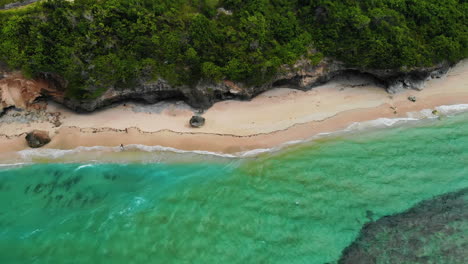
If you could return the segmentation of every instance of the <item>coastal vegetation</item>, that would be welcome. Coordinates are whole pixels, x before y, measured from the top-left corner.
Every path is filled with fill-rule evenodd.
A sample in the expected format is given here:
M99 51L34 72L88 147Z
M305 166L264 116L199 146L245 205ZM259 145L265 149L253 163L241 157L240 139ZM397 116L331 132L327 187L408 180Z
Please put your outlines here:
M271 79L283 65L291 65L300 58L305 58L316 64L325 56L339 60L350 66L361 68L409 70L416 67L426 67L442 62L455 62L468 56L468 41L467 24L468 2L460 0L382 0L364 1L342 0L175 0L50 0L39 2L28 8L0 11L0 61L6 63L10 69L20 69L27 77L35 77L42 73L55 73L67 80L67 95L76 98L96 98L109 87L128 88L140 80L151 80L162 78L174 85L193 85L201 81L219 81L226 79L252 85L259 85ZM0 1L0 6L13 1Z

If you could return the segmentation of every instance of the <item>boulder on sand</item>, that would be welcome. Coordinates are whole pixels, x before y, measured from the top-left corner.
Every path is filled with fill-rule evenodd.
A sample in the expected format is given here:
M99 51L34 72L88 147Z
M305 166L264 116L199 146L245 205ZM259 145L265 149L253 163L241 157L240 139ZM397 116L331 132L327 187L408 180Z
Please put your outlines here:
M205 118L204 118L200 116L192 116L191 120L190 118L190 123L191 127L198 128L202 127L205 123Z
M49 143L51 140L47 131L37 130L32 130L34 131L28 133L26 136L26 140L29 147L34 148L39 148Z

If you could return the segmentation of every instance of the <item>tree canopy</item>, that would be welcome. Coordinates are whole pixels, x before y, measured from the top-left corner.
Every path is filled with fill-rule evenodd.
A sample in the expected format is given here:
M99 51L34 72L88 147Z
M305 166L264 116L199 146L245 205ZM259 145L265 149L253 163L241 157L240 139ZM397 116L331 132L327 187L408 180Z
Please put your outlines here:
M320 52L308 57L315 63L321 59L322 55L338 59L349 65L361 68L402 69L432 65L444 61L454 62L466 57L468 39L467 26L468 2L461 0L280 0L50 0L37 3L33 7L0 12L0 60L32 77L43 72L57 73L69 81L68 95L81 98L94 98L110 87L129 88L138 80L164 78L174 85L193 85L202 80L218 81L225 79L256 85L261 84L271 79L281 65L293 63L312 49Z

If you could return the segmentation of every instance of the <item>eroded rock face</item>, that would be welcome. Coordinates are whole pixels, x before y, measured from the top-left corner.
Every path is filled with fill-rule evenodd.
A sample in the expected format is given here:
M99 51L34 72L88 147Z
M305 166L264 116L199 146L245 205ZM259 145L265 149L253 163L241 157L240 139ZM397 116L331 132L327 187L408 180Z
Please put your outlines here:
M363 69L352 67L348 67L342 63L329 59L324 59L317 65L312 65L306 60L300 60L293 66L284 69L285 74L278 76L276 82L287 84L291 84L300 89L309 89L313 87L324 83L336 76L346 73L351 72L369 75L380 81L386 86L389 93L395 93L402 92L409 89L420 90L424 88L426 82L433 78L439 78L447 73L451 65L444 63L439 64L432 67L419 68L404 70L380 69Z
M311 64L310 60L304 59L298 60L294 66L285 66L267 83L257 86L249 86L242 83L227 80L217 83L201 81L193 86L173 86L163 79L155 81L138 80L134 86L126 89L116 89L111 87L102 95L97 98L84 100L66 97L65 92L68 82L55 73L42 73L35 82L48 83L47 87L39 88L39 95L49 98L78 112L90 112L117 102L132 100L144 101L148 103L153 103L169 99L183 100L194 108L207 109L218 101L235 99L240 100L248 100L261 93L277 86L283 86L303 90L307 90L322 84L339 75L352 73L367 74L386 85L389 93L395 93L410 89L421 90L428 79L440 77L448 71L450 64L441 64L426 68L419 68L407 70L389 70L361 69L349 67L337 61L326 58L316 65ZM0 103L0 113L2 108L12 104ZM7 100L1 98L2 102Z
M47 131L37 130L33 130L33 131L27 134L26 136L26 140L29 147L34 148L39 148L49 143L51 140Z
M0 114L3 113L4 109L11 107L26 109L32 106L36 99L42 96L42 90L48 88L48 83L42 80L29 80L25 78L19 73L10 73L3 76L4 78L0 79Z
M318 65L311 65L308 60L301 60L293 66L284 67L271 81L259 86L248 86L242 83L227 80L219 83L200 82L193 87L183 86L174 87L162 79L150 82L142 81L131 89L118 90L111 88L99 98L92 100L81 100L52 96L52 99L76 111L91 111L123 100L142 100L149 103L155 103L162 100L171 99L183 100L193 107L204 109L208 108L218 101L235 99L240 100L247 100L276 86L285 86L302 90L307 90L327 82L338 75L351 72L371 75L386 85L389 93L395 93L410 89L420 90L424 88L425 82L431 78L438 78L447 72L449 65L443 64L428 68L421 68L406 72L394 70L365 70L347 67L342 63L328 59L324 59Z
M416 79L409 77L411 78L403 79L396 79L389 82L387 87L387 91L392 94L395 94L400 92L404 92L405 90L412 89L420 91L420 90L424 89L426 81L431 78L425 79Z
M205 123L205 118L204 118L200 116L192 116L192 117L189 122L191 126L191 127L195 128L199 128L203 126Z

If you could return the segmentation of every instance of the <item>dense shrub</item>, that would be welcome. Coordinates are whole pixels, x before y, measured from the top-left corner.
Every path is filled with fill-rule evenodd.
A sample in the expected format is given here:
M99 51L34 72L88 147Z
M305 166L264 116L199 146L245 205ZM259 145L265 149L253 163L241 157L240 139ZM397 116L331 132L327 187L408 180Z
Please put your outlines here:
M193 85L203 79L216 81L228 79L254 85L266 82L275 74L280 65L292 63L313 48L321 52L307 56L315 63L324 56L334 57L350 65L365 68L392 68L409 69L420 66L428 66L443 61L456 61L467 56L467 22L468 4L462 0L333 0L103 0L47 0L28 8L0 12L0 60L30 76L34 76L41 72L55 72L69 80L68 95L82 98L94 98L111 86L118 88L129 88L139 79L152 79L163 78L176 85L184 84ZM218 11L221 6L227 11Z

